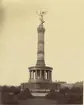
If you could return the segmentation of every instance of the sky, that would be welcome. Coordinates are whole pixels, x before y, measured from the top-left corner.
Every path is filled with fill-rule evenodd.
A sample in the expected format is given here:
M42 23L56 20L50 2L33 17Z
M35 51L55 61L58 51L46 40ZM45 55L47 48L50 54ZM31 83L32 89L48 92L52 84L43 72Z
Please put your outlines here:
M37 32L37 28L39 24L40 23L39 18L35 12L39 10L48 11L46 15L44 16L45 22L44 26L46 30L45 35L45 61L47 66L49 66L53 67L53 74L52 72L53 81L59 80L62 81L72 82L81 81L83 80L84 60L84 0L2 0L2 5L4 9L4 26L2 31L0 34L0 85L19 85L20 83L27 82L29 77L28 68L29 67L36 64L37 54L36 56L37 50L37 36L38 36Z

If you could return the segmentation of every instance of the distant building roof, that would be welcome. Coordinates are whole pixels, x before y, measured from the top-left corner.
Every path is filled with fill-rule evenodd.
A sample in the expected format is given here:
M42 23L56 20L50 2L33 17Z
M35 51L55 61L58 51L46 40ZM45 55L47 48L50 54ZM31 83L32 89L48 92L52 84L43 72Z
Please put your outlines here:
M62 85L61 83L61 88L66 88L64 87L72 88L73 86L73 84L69 83L63 83Z

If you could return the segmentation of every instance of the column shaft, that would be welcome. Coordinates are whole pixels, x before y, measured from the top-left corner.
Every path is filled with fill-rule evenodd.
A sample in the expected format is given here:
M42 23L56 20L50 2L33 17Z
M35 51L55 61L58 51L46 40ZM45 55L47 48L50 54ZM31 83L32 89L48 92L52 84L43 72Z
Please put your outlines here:
M48 81L50 77L49 76L49 70L48 73Z
M32 74L34 80L34 71L32 71Z
M46 71L44 71L44 79L46 79Z
M32 71L31 72L31 80L33 78Z
M51 81L51 71L49 72L50 78Z
M51 81L52 79L52 70L51 72Z
M40 79L42 79L42 71L40 69Z
M44 56L44 36L45 28L44 30L42 23L39 28L38 26L38 39L37 52L37 61L36 65L42 65L40 66L45 65Z
M44 33L39 33L38 36L38 47L37 56L37 60L44 60Z
M35 79L37 79L37 70L35 70Z

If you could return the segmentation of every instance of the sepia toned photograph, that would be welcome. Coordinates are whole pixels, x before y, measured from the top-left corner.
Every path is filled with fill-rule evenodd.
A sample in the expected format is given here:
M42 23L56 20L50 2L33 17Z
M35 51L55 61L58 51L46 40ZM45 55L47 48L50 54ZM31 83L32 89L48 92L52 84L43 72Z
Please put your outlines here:
M83 79L84 69L84 1L82 0L0 0L0 105L61 105L59 104L68 105L83 105L83 83L84 77Z

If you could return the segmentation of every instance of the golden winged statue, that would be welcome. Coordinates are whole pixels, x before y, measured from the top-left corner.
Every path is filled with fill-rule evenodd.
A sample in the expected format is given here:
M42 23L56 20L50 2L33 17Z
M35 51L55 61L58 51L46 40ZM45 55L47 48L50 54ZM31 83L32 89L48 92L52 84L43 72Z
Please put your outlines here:
M39 18L41 22L42 25L44 22L45 22L43 18L43 17L46 13L48 11L39 11L41 12L36 12L40 18Z

